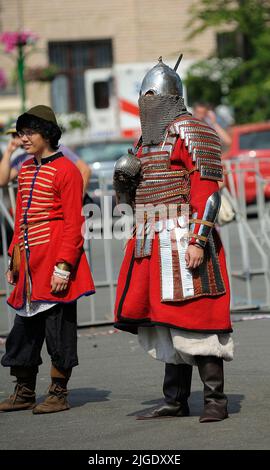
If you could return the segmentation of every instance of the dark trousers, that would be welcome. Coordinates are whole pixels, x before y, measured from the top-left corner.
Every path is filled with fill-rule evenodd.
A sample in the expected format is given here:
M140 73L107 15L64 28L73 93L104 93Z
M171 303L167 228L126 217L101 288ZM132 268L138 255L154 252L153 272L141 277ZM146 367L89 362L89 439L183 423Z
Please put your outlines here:
M8 336L6 343L6 352L2 358L1 363L4 367L18 368L16 367L30 368L38 370L38 366L42 364L41 351L45 339L46 341L47 350L51 358L52 363L55 368L64 371L78 365L77 346L77 302L73 302L68 304L59 303L48 310L37 314L32 317L23 317L16 315L13 328Z

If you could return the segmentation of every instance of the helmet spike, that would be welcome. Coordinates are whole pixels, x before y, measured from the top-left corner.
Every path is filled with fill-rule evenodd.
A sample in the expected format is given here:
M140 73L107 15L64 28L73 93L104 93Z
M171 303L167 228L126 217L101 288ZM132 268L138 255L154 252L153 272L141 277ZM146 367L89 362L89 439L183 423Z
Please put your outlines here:
M174 67L174 71L177 71L179 65L182 59L183 55L184 54L180 54L178 59Z

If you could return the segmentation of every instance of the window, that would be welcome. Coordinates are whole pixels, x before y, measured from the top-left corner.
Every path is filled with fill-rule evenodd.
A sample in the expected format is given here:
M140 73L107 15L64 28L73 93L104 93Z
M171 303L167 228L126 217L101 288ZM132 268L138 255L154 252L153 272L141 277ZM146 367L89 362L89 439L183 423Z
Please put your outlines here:
M100 81L94 83L94 99L95 107L98 109L105 109L109 107L109 82L107 81Z
M75 151L87 164L92 164L95 162L109 162L118 160L122 156L127 153L129 148L133 147L134 141L129 141L117 142L104 142L94 143L84 146L76 146Z
M270 130L265 130L263 131L251 132L240 135L240 140L239 144L241 150L251 150L270 149Z
M53 83L51 91L52 101L54 110L58 113L68 113L68 105L69 101L68 90L68 77L65 75L61 74L56 77Z
M217 46L217 53L218 57L222 59L222 58L235 57L241 55L238 50L237 43L236 33L234 31L230 32L226 32L216 34Z
M99 40L97 41L50 42L49 45L49 56L50 62L58 66L60 70L60 74L52 83L51 96L52 94L52 104L55 111L60 113L65 112L79 111L85 113L85 96L84 73L87 69L111 67L113 62L112 53L112 40ZM97 103L103 108L106 101L106 91L104 85L99 85L97 92Z

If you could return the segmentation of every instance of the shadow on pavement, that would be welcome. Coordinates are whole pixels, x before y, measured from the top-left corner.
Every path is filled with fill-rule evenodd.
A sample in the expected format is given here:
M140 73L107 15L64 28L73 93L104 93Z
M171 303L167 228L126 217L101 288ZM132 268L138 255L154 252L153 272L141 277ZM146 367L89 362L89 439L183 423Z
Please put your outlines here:
M200 416L203 408L203 393L200 391L192 392L189 400L190 414L192 416ZM241 394L227 394L228 400L228 408L229 414L236 414L240 412L241 408L241 404L245 396ZM156 406L163 403L163 398L158 398L160 399L155 399L142 402L142 405L150 405L150 408L144 408L136 411L127 415L128 416L135 416L139 414L147 412L151 410Z
M68 400L72 408L77 407L83 406L87 403L96 402L109 401L109 396L111 392L110 390L100 390L93 388L78 388L69 390ZM45 399L47 395L43 395L37 399L37 404Z

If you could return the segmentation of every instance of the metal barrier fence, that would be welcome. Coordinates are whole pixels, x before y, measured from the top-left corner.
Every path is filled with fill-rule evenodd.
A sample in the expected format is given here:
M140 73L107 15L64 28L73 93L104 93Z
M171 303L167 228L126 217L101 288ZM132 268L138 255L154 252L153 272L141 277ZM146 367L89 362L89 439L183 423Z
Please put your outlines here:
M225 250L232 294L231 305L231 310L270 310L270 278L269 267L270 257L269 253L270 243L270 224L269 205L265 197L265 189L270 183L267 179L263 179L260 170L260 166L265 163L270 167L270 163L267 159L240 158L224 162L225 172L227 176L228 196L235 213L235 221L221 228L221 234ZM254 195L255 199L252 205L247 203L250 198L250 190Z
M236 214L234 221L220 228L220 232L224 245L232 292L231 307L233 311L270 309L270 275L269 271L270 235L270 219L269 208L264 196L264 188L268 182L262 178L258 162L240 159L224 162L227 175L228 196ZM106 227L113 227L114 221L111 202L112 188L111 177L100 176L98 180L90 182L99 188L94 191L89 191L89 195L96 201L96 196L100 197L101 213L101 218L96 214L94 227L92 227L85 207L86 222L85 227L86 231L85 250L93 275L96 287L96 295L81 298L78 304L78 326L90 326L109 323L113 322L113 315L115 292L118 274L123 256L124 242L115 238L111 239L104 237L104 221L108 221ZM13 323L14 313L6 304L6 298L11 289L5 279L4 273L7 266L7 226L13 227L13 220L7 208L8 204L14 208L14 185L9 185L9 189L0 189L0 223L3 255L0 259L0 334L4 334L9 331ZM246 179L253 174L256 203L250 206L246 201ZM88 239L90 233L96 237ZM251 211L254 218L249 218Z
M0 330L0 334L4 334L8 332L11 328L13 324L14 314L12 314L11 309L6 302L7 294L10 290L10 287L6 279L5 274L8 264L8 256L7 252L8 248L7 231L7 226L13 231L14 225L13 219L8 210L5 203L4 190L0 187L0 229L2 245L2 254L0 266ZM14 190L11 184L9 184L8 191L14 193Z

